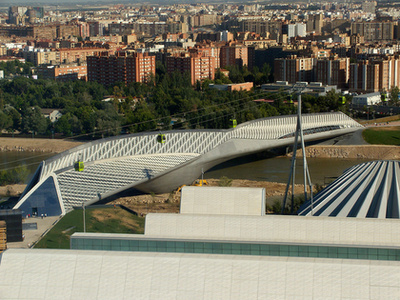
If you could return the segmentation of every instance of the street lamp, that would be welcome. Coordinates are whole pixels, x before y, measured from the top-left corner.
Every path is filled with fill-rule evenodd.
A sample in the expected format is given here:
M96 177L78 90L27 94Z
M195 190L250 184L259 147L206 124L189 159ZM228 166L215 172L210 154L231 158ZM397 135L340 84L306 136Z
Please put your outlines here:
M86 228L85 215L85 207L84 202L82 202L83 216L83 222L84 232L86 232Z

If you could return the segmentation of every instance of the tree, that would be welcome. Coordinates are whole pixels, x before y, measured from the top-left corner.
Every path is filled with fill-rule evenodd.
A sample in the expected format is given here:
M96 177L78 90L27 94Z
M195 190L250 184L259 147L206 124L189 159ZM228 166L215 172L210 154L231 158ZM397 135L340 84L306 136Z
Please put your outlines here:
M12 127L12 121L10 117L2 111L0 109L0 134L4 129L8 129L11 125Z
M395 86L396 87L392 87L390 91L390 98L392 103L396 105L397 105L399 101L398 96L399 98L399 91L400 93L399 87Z
M127 120L128 124L134 124L131 126L131 130L135 132L139 132L143 131L152 130L156 129L155 115L151 110L145 101L142 101L136 105L135 111L131 112L127 115Z
M4 112L11 120L12 121L9 127L7 128L10 130L20 130L21 122L21 115L15 108L11 106L7 106L4 110Z
M22 119L22 131L25 133L29 133L31 132L36 133L43 134L46 132L48 125L49 120L44 117L41 112L40 107L36 106L35 107L29 108L24 112Z

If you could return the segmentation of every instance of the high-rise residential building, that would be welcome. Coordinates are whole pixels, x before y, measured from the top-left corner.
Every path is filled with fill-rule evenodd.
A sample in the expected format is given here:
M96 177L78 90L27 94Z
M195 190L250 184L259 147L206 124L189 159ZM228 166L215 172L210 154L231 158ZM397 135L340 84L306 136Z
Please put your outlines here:
M192 85L195 85L198 80L200 82L206 79L213 80L215 77L216 61L215 57L208 55L207 51L203 51L199 50L194 51L187 53L181 53L166 57L166 65L168 73L176 72L185 73L189 73L191 78Z
M241 22L240 23L240 30L243 32L253 32L258 34L269 39L276 40L278 41L280 36L282 33L282 22L280 21L274 21L252 20L245 20Z
M220 68L221 66L220 62L221 50L221 44L215 43L197 43L194 49L189 49L189 52L198 52L202 53L203 56L210 56L214 58L215 60L215 68Z
M376 1L366 1L362 3L362 8L363 12L368 13L374 14L376 9L377 3Z
M394 27L397 22L387 21L383 22L373 21L363 21L359 22L351 22L351 35L357 35L364 36L365 41L377 41L386 40L388 41L394 39Z
M42 7L38 7L16 6L11 6L10 8L9 6L8 17L8 22L9 24L20 25L24 25L27 23L31 23L31 24L35 23L35 21L39 19L43 19L44 15L44 8Z
M355 63L350 65L349 89L352 91L374 92L381 91L388 91L395 86L400 87L400 78L399 74L400 68L400 60L398 56L386 56L384 57L372 58Z
M233 33L228 32L230 31L224 30L226 31L223 31L219 33L220 35L220 41L227 42L228 42L232 41L234 37L233 38Z
M191 21L190 22L193 27L198 27L208 25L212 25L218 23L218 22L221 18L222 17L216 14L198 14L191 17Z
M141 22L129 23L112 23L108 25L110 35L124 35L131 34L133 31L138 33L142 33L147 36L161 35L165 33L183 33L187 32L187 24L182 22L159 22L139 21Z
M322 59L318 59L316 65L316 81L324 84L325 85L335 85L340 88L345 88L348 84L350 69L350 58L341 58L337 56L329 58Z
M248 52L248 47L242 44L236 43L230 43L221 47L220 56L220 67L223 68L227 66L240 66L240 67L249 65Z
M323 15L321 14L316 14L314 15L309 15L308 17L306 30L308 31L306 32L313 32L316 34L320 34L322 33L323 19Z
M275 59L275 69L274 75L276 81L287 81L290 83L294 83L300 81L309 82L314 80L314 70L315 58L305 57L297 57L296 55L292 55L286 58L279 58Z
M107 53L103 53L100 55L91 56L87 58L88 80L91 81L96 81L106 86L109 86L118 82L122 82L126 84L133 82L148 82L152 75L155 75L155 56L152 56L147 53L129 53L122 52L115 55L108 55Z
M296 23L292 24L283 24L282 27L282 34L287 34L287 36L289 39L297 36L304 37L306 36L306 24L302 23Z
M26 12L27 14L28 8L29 7L21 6L11 6L9 7L8 16L8 20L9 24L21 25L25 25L25 20L27 17Z

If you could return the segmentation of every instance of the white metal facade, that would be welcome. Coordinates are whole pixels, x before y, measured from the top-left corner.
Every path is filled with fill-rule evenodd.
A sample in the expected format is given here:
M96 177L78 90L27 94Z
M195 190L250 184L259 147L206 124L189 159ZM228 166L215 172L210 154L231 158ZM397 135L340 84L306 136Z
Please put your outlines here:
M43 162L38 171L38 176L28 186L22 197L15 207L25 210L28 202L35 197L35 193L50 177L54 178L54 188L60 196L61 210L63 214L73 207L92 203L132 187L139 187L148 181L149 185L141 190L159 192L173 189L197 178L200 166L192 167L195 163L210 167L216 164L235 157L261 151L278 146L291 145L294 139L292 135L296 126L296 116L281 116L251 121L240 125L233 129L225 130L191 130L162 132L166 137L166 142L162 144L157 142L157 132L114 137L84 144L59 154ZM303 129L306 135L306 139L320 139L348 133L360 129L361 125L342 113L321 113L303 115ZM79 159L85 163L85 169L82 173L74 171L73 164ZM179 170L172 177L167 174ZM34 205L42 205L38 199ZM42 213L50 214L42 208ZM164 179L163 186L159 183ZM24 211L27 215L30 211ZM46 190L41 193L46 194Z

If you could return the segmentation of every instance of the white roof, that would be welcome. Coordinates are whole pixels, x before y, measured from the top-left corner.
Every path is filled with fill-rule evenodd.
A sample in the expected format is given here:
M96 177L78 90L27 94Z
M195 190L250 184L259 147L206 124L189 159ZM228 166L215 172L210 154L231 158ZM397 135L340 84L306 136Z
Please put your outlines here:
M292 243L306 243L350 245L400 246L400 219L367 219L345 218L289 216L245 216L223 215L155 214L151 213L146 216L145 233L146 237L157 237L191 239L262 241Z
M192 186L186 186L182 188L180 211L181 214L206 214L229 215L256 215L260 216L265 214L265 189L263 188L216 187Z
M314 197L313 206L313 216L319 216L342 217L367 218L394 218L399 219L400 215L400 161L372 161L353 166L347 170L337 179ZM311 215L311 204L309 200L299 211L299 215Z
M0 298L5 299L119 299L269 299L396 299L399 295L400 261L379 261L284 257L250 256L127 252L29 249L10 249L2 254L0 269Z

